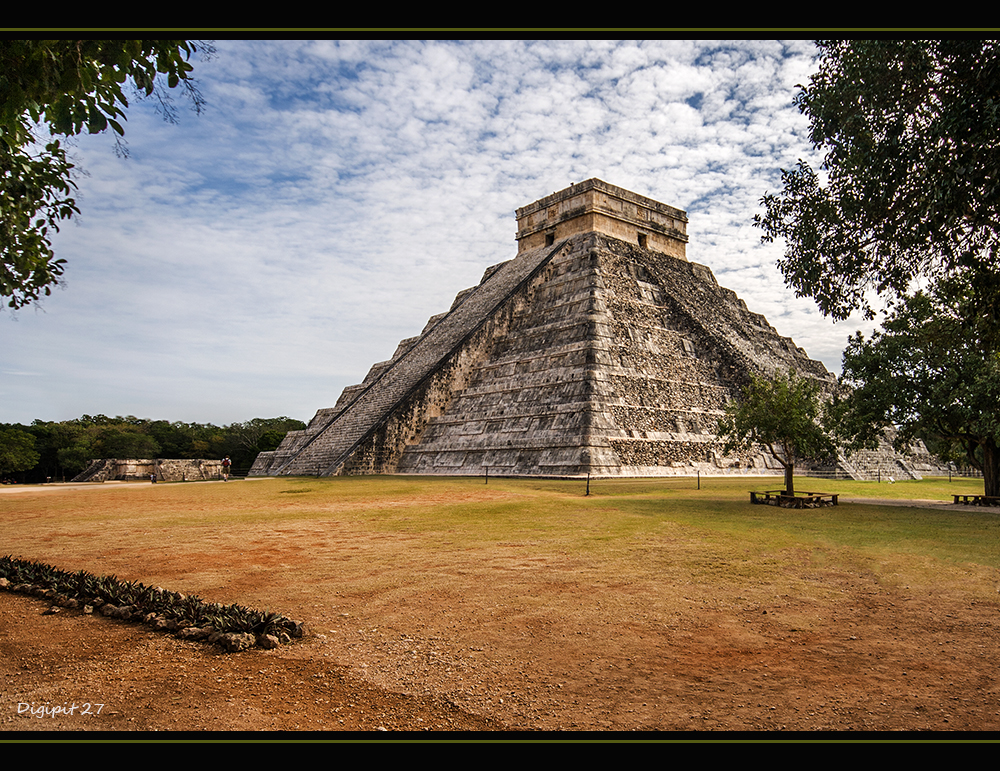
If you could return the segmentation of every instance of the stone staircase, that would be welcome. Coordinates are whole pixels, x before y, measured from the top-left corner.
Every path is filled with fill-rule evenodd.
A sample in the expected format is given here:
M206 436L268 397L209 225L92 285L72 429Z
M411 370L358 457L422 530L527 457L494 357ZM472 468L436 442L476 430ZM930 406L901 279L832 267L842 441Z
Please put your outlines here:
M389 418L395 408L436 369L526 281L549 261L565 244L561 242L554 245L524 252L514 259L488 269L480 285L460 293L450 312L432 321L417 340L407 339L400 344L395 358L375 366L358 391L345 403L342 397L335 409L318 412L306 430L288 438L269 459L258 459L250 474L315 475L333 475L360 444Z

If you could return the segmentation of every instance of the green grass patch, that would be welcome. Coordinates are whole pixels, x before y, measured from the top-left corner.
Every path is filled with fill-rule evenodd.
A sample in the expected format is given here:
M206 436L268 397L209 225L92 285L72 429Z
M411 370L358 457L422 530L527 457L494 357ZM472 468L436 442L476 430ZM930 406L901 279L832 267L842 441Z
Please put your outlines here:
M122 574L130 561L151 566L129 574L133 578L168 581L173 565L189 554L199 558L199 572L170 580L198 581L197 591L221 590L256 570L304 593L315 587L353 586L359 592L403 592L420 582L420 591L476 584L489 586L494 579L592 585L703 586L737 598L752 592L789 593L809 591L803 571L863 571L895 584L956 587L956 591L995 596L996 571L1000 566L1000 513L986 508L950 511L863 504L800 510L750 505L749 490L774 488L776 478L702 478L700 490L694 478L592 480L588 497L585 480L451 478L390 476L251 480L239 485L165 485L0 497L7 551L71 568ZM800 478L799 489L835 492L844 497L949 500L952 493L976 488L975 480L931 480L885 484Z

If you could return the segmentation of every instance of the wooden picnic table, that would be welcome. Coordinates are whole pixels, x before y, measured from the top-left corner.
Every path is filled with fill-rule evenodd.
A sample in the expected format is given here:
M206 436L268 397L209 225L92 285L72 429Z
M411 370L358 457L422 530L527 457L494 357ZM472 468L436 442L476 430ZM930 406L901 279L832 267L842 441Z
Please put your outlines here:
M834 494L819 492L797 492L793 495L789 495L783 490L769 490L771 491L750 492L750 500L752 504L773 505L788 508L816 508L839 505L838 500L839 494Z
M994 496L979 495L973 494L953 494L954 504L985 506L1000 506L1000 497Z

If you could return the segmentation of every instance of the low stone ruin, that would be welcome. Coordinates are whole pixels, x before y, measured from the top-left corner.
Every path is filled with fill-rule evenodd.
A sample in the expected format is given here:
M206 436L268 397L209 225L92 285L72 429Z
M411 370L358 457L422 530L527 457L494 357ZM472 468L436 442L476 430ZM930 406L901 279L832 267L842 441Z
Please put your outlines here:
M222 460L188 459L93 459L85 470L71 480L73 482L101 482L113 480L121 481L142 479L148 481L155 475L157 481L192 481L222 479Z

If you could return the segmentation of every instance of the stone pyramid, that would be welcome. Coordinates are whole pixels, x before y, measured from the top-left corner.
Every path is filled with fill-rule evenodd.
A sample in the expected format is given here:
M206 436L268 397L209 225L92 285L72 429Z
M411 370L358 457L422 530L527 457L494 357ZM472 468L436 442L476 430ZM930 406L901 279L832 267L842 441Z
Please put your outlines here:
M779 465L769 456L723 457L714 429L726 403L739 395L753 373L768 375L791 368L832 388L836 378L727 289L720 287L708 267L686 261L686 213L594 178L551 195L517 211L519 251L515 259L487 269L479 285L459 293L448 312L432 317L420 335L401 341L391 360L374 365L362 384L346 388L334 408L320 409L304 431L290 432L277 451L259 454L251 475L418 474L535 476L646 476L736 473L777 473ZM908 473L892 455L872 462L887 463L898 478ZM852 467L844 473L857 477L866 474Z

